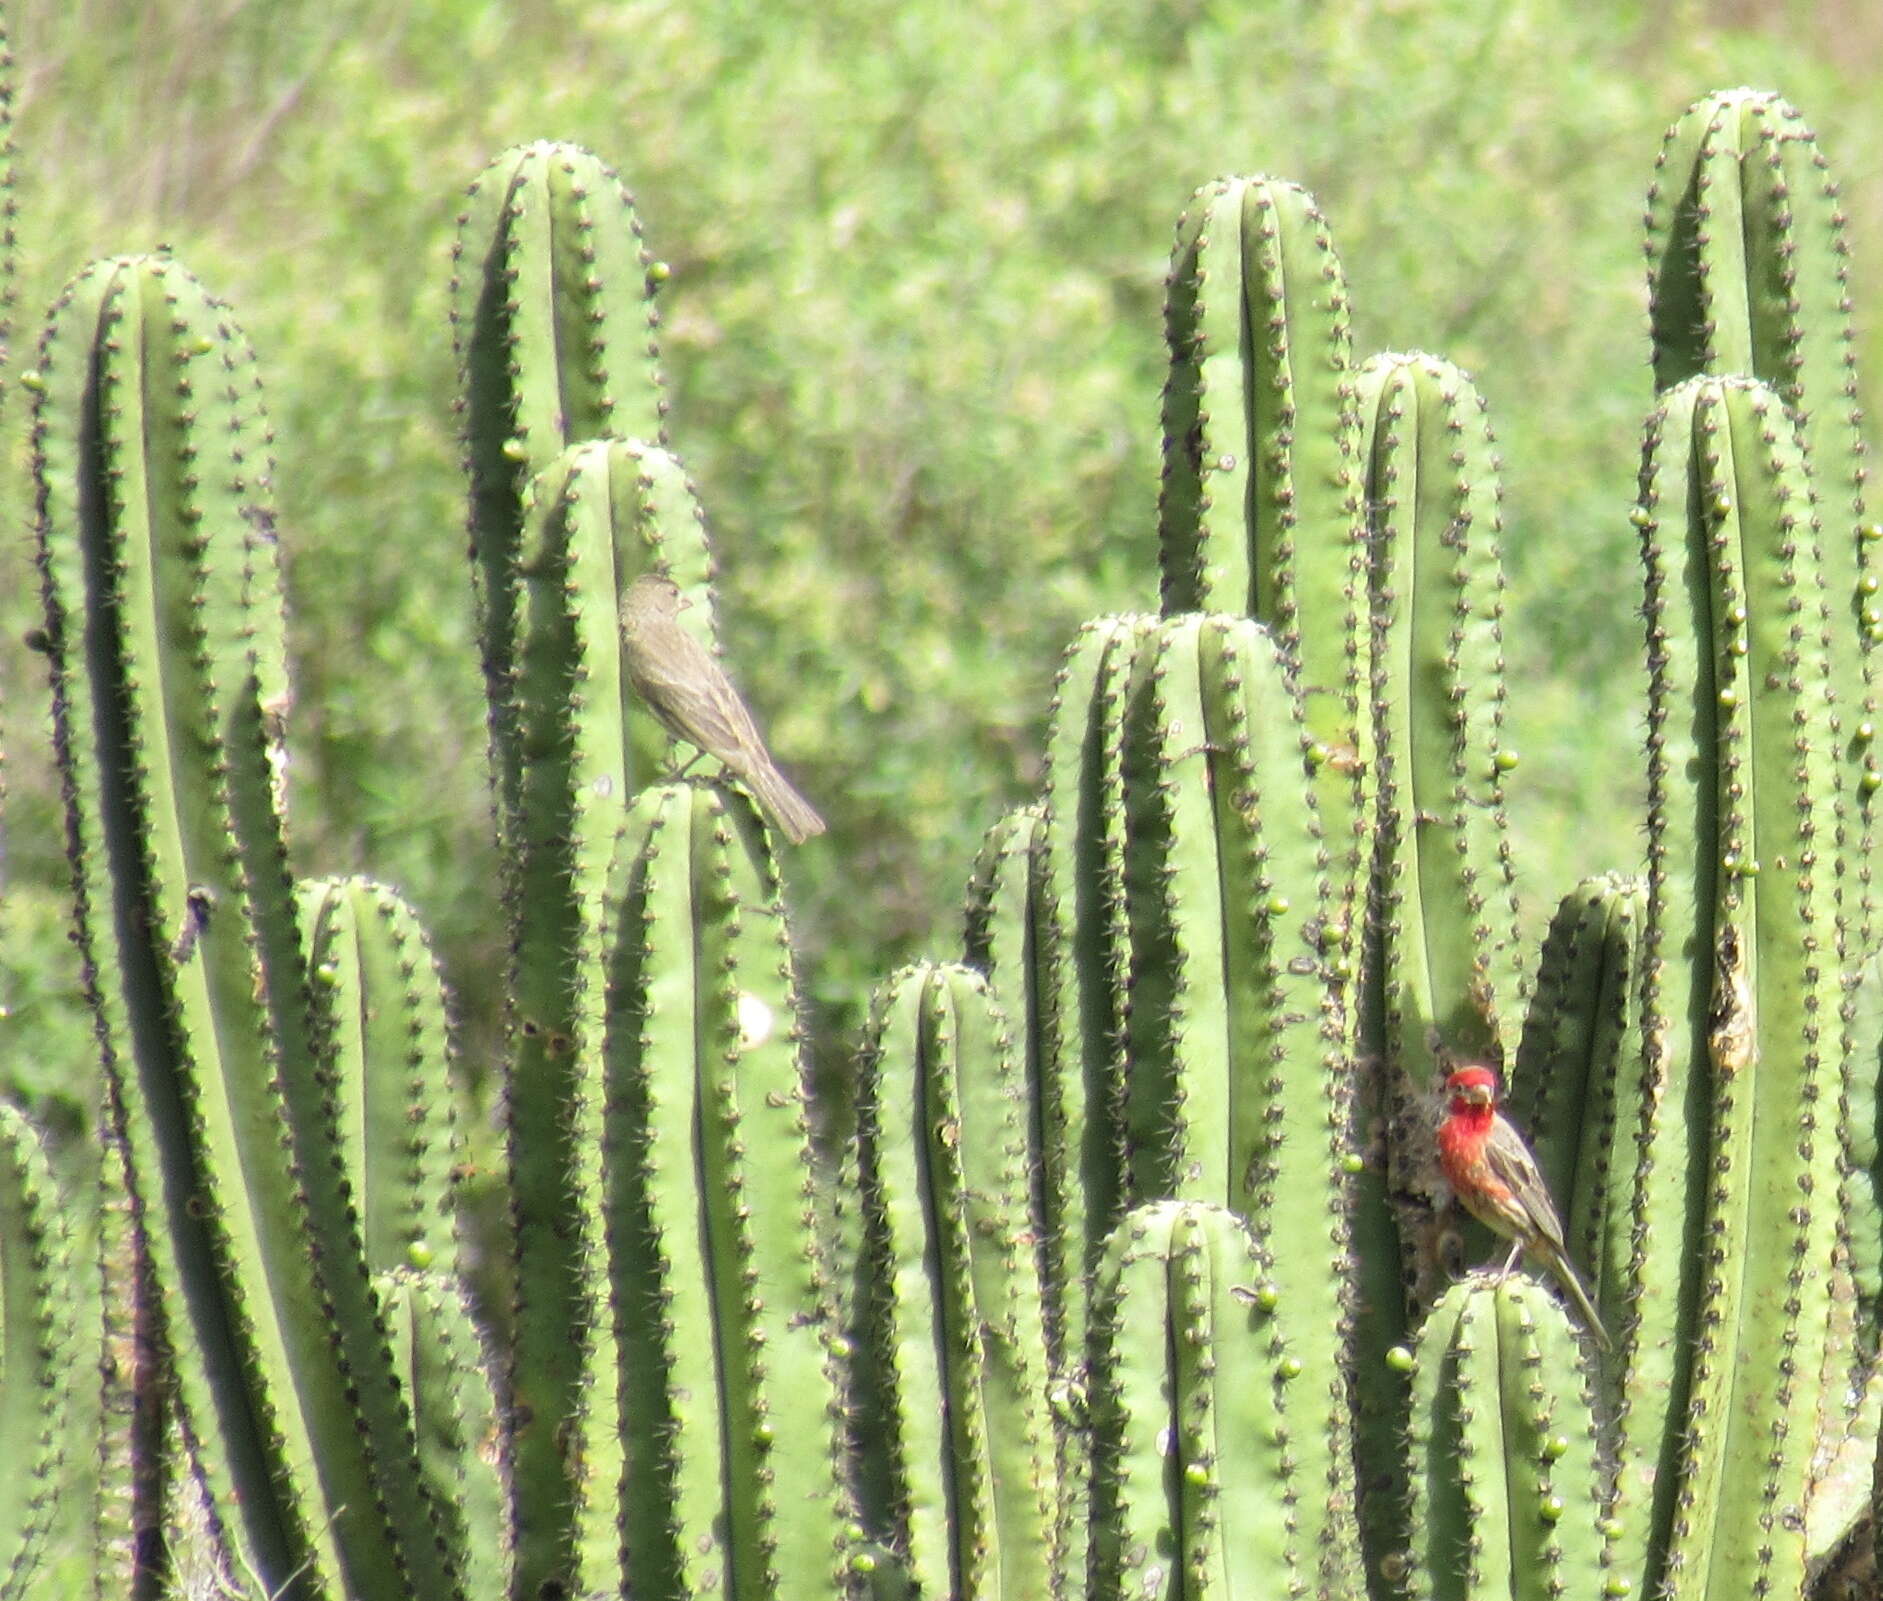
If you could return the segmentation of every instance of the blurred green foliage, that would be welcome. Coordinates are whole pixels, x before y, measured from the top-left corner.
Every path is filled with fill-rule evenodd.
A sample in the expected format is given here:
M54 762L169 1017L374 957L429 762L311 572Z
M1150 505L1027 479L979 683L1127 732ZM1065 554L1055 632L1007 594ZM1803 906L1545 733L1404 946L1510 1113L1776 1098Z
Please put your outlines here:
M1356 302L1357 351L1425 347L1470 368L1488 399L1506 465L1516 849L1530 927L1577 877L1637 860L1641 749L1630 666L1638 650L1636 555L1626 518L1648 392L1638 214L1661 130L1694 95L1743 80L1782 91L1804 110L1848 185L1858 262L1883 239L1883 28L1857 7L1798 7L1766 33L1738 29L1730 5L1482 0L976 0L561 3L557 0L34 0L14 8L22 254L15 371L57 286L90 256L169 245L234 307L260 350L275 428L296 657L294 848L306 871L366 871L402 885L430 924L464 1008L472 1068L494 1062L502 955L445 304L449 246L461 188L499 148L535 136L579 140L616 165L637 195L650 246L673 267L663 295L673 443L698 481L717 549L730 663L785 764L834 826L786 862L821 1051L834 1062L855 1034L870 982L916 954L955 948L960 893L982 829L1035 790L1051 680L1061 647L1084 616L1154 606L1161 281L1175 217L1194 186L1224 171L1266 171L1308 184L1331 219ZM8 1078L44 1109L90 1070L61 915L66 883L41 663L22 646L36 612L21 402L7 394L0 487L0 713L7 752ZM1881 289L1858 281L1862 365L1874 392Z

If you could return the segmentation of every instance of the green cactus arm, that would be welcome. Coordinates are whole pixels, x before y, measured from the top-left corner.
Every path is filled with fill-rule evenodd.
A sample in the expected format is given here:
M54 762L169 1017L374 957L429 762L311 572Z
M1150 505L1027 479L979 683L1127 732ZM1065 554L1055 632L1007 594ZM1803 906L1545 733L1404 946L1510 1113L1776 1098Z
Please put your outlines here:
M512 669L514 584L528 485L567 445L608 436L665 444L665 408L657 362L654 264L643 247L633 202L616 175L589 153L572 145L540 142L513 148L492 161L471 185L453 249L452 319L461 386L460 401L485 668L495 715Z
M419 1468L443 1509L448 1541L462 1553L462 1564L481 1594L496 1596L509 1593L512 1559L503 1437L487 1354L461 1282L446 1272L401 1266L376 1274L374 1283L403 1393L408 1397L418 1442Z
M517 1319L511 1383L521 1399L514 1444L521 1523L517 1584L527 1591L571 1561L611 1572L617 1559L614 1442L619 1433L613 1387L594 1378L613 1371L604 1250L600 1238L604 888L633 781L649 773L667 741L630 689L622 663L617 619L621 595L634 576L658 563L689 588L703 586L710 563L697 503L676 461L664 451L625 440L572 445L534 482L518 543L511 678L492 717L505 892L511 926L513 1046L506 1097L516 1269ZM693 605L682 615L710 639L710 608ZM556 1438L567 1427L581 1449L567 1454Z
M1644 1576L1663 1559L1677 1484L1675 1431L1686 1415L1693 1324L1700 1286L1708 1092L1704 1045L1712 999L1713 920L1721 853L1714 756L1720 712L1708 628L1712 611L1705 562L1685 543L1688 509L1713 499L1706 475L1689 444L1700 389L1689 384L1672 390L1648 422L1634 523L1640 536L1645 575L1648 754L1648 902L1643 931L1641 1011L1645 1042L1633 1182L1630 1278L1636 1318L1621 1329L1624 1375L1618 1412L1617 1501Z
M1083 1571L1089 1529L1086 1502L1089 1467L1086 1432L1081 1426L1090 1287L1088 1259L1089 1199L1080 1169L1078 1131L1089 1116L1082 1079L1068 1079L1057 1070L1064 1057L1052 987L1056 911L1050 868L1052 841L1045 805L1037 804L1012 812L988 831L969 886L965 960L987 974L1024 1047L1021 1052L1027 1114L1032 1213L1038 1229L1046 1348L1058 1425L1053 1431L1059 1486L1059 1562L1067 1572Z
M1275 1264L1284 1310L1277 1314L1303 1365L1299 1406L1320 1409L1302 1436L1332 1492L1300 1515L1303 1550L1334 1594L1357 1586L1347 1394L1338 1359L1348 1334L1349 1261L1344 1223L1352 1154L1347 1150L1349 1099L1336 971L1342 943L1336 899L1301 744L1299 703L1281 652L1267 630L1246 619L1190 616L1168 619L1140 638L1123 703L1108 713L1122 720L1122 845L1130 953L1123 1012L1132 1068L1124 1118L1133 1194L1149 1199L1173 1194L1229 1206L1248 1215L1262 1236L1322 1240Z
M161 1527L163 1502L174 1476L184 1470L180 1453L164 1450L165 1428L174 1428L175 1401L158 1353L160 1308L149 1273L149 1249L142 1240L121 1140L107 1110L98 1130L99 1160L94 1251L98 1285L98 1396L73 1423L82 1430L90 1423L97 1442L90 1550L93 1601L147 1601L166 1578L167 1555L150 1536ZM106 1417L118 1420L116 1428L96 1426Z
M858 1185L863 1204L852 1311L851 1411L859 1502L866 1527L893 1557L913 1595L937 1597L953 1595L955 1559L950 1530L955 1489L946 1430L939 1274L960 1272L961 1264L936 1254L931 1265L928 1204L922 1177L926 1141L910 1119L896 1115L908 1101L902 1077L919 1061L925 973L919 966L891 976L874 994L859 1067L857 1107Z
M1617 1323L1629 1298L1635 1138L1646 1116L1642 1070L1644 1045L1639 1011L1646 887L1641 880L1610 874L1585 880L1564 897L1549 927L1512 1079L1511 1116L1528 1135L1547 1189L1561 1204L1570 1259L1587 1272L1596 1303Z
M1233 1105L1227 939L1241 896L1218 854L1209 730L1204 713L1199 615L1160 624L1150 649L1139 654L1125 717L1125 874L1130 917L1131 963L1125 1011L1131 1063L1125 1109L1132 1195L1137 1201L1172 1196L1232 1205L1243 1176L1231 1116Z
M785 1596L834 1594L850 1536L848 1503L837 1472L837 1386L831 1359L830 1293L807 1186L809 1147L789 959L773 870L746 805L705 786L666 785L639 797L616 863L609 985L609 1235L615 1271L611 1305L620 1340L627 1446L619 1529L631 1583L664 1594L721 1587Z
M1164 396L1164 477L1159 503L1164 612L1201 610L1248 614L1270 625L1301 675L1306 741L1319 756L1317 789L1336 872L1359 860L1369 807L1373 734L1360 703L1368 667L1363 516L1352 381L1348 295L1329 230L1311 195L1296 185L1264 178L1223 179L1198 190L1179 225L1167 287L1166 332L1172 362Z
M1125 873L1124 707L1136 660L1156 622L1138 615L1088 621L1068 648L1057 679L1047 741L1045 814L1046 976L1044 1002L1054 1056L1049 1066L1065 1125L1068 1276L1089 1283L1106 1235L1122 1213L1125 1189L1124 1110L1127 1059L1125 1011L1130 942ZM1080 1301L1066 1299L1064 1339L1069 1352L1082 1348Z
M788 926L765 830L748 800L718 786L690 789L701 1013L697 1035L700 1171L724 1374L733 1584L790 1601L831 1595L842 1586L854 1518L841 1472L840 1387L834 1359L833 1287L822 1251L812 1190L814 1169L801 1030Z
M1132 1208L1118 1224L1107 1244L1097 1283L1093 1313L1091 1395L1093 1442L1090 1594L1094 1601L1120 1601L1127 1595L1181 1595L1183 1569L1177 1550L1179 1464L1170 1447L1176 1440L1175 1375L1172 1366L1168 1273L1175 1219L1184 1203L1154 1202Z
M694 919L690 791L663 785L638 797L615 860L609 893L606 1166L612 1314L617 1332L625 1437L619 1519L624 1573L649 1594L697 1594L724 1587L730 1561L723 1513L726 1454L719 1341L713 1302L713 1258L704 1233L700 1180L693 1149L698 1103L695 1042L702 1026Z
M1517 1008L1523 995L1503 784L1510 757L1502 742L1503 672L1501 621L1503 612L1498 469L1481 398L1468 377L1446 362L1417 354L1376 356L1361 369L1359 388L1368 503L1373 515L1372 567L1379 807L1374 872L1381 904L1381 996L1367 1010L1384 1018L1383 1038L1368 1045L1397 1065L1403 1094L1425 1089L1437 1067L1433 1046L1503 1062L1515 1057Z
M1000 1011L980 974L961 966L917 966L889 981L873 1007L859 1102L864 1223L858 1357L869 1427L859 1433L867 1481L863 1505L877 1539L901 1557L918 1594L1023 1597L1061 1594L1059 1477L1052 1436L1037 1235L1031 1216L1021 1079Z
M332 1109L312 1065L304 974L277 812L285 680L266 449L249 348L192 278L163 258L131 258L88 268L60 297L41 347L35 440L48 637L80 923L134 1186L158 1227L147 1228L167 1341L216 1528L258 1572L318 1595L339 1586L422 1584L445 1596L456 1590L430 1508L403 1472L412 1445L371 1303L350 1195L333 1159Z
M1058 1292L1067 1288L1068 1242L1082 1237L1082 1224L1066 1214L1082 1205L1067 1143L1069 1118L1060 1082L1050 1069L1054 1049L1046 1034L1053 1023L1045 995L1046 837L1044 806L1032 805L1010 812L987 832L968 885L964 961L987 977L1014 1031L1026 1089L1033 1212L1039 1221L1048 1292L1048 1336L1056 1364L1064 1359ZM1077 1248L1070 1253L1074 1274L1082 1269Z
M338 1104L343 1157L358 1204L367 1263L375 1275L399 1267L434 1269L454 1278L458 1271L451 1174L459 1149L447 1003L441 974L415 913L394 891L364 878L307 881L296 887L306 940L318 1049Z
M1689 106L1665 135L1647 200L1646 245L1656 391L1703 373L1748 376L1771 385L1795 416L1823 522L1820 555L1832 623L1828 642L1836 742L1847 801L1845 836L1838 848L1850 960L1867 950L1876 932L1872 888L1873 800L1882 778L1870 729L1876 717L1872 656L1883 622L1874 532L1865 515L1865 468L1850 289L1850 250L1840 189L1810 127L1785 99L1770 92L1741 88L1714 93Z
M1842 1120L1848 1167L1843 1180L1843 1251L1851 1266L1857 1298L1855 1338L1860 1356L1874 1357L1878 1348L1880 1311L1883 1307L1883 1096L1879 1096L1879 1080L1883 1075L1883 954L1873 954L1862 963L1851 991L1850 1046Z
M1528 1280L1515 1277L1501 1281L1478 1278L1452 1286L1433 1308L1417 1339L1409 1436L1415 1542L1408 1574L1416 1601L1510 1598L1514 1601L1627 1594L1625 1579L1611 1587L1611 1555L1594 1416L1582 1374L1577 1330L1549 1294Z
M33 1594L62 1485L62 1467L67 1449L67 1400L79 1347L70 1289L70 1248L57 1190L37 1132L18 1109L0 1102L0 1322L0 1444L12 1465L0 1481L0 1596L19 1599Z
M1303 1430L1311 1435L1319 1426L1311 1399L1299 1389L1303 1368L1273 1317L1283 1296L1249 1227L1230 1211L1190 1205L1173 1224L1167 1287L1176 1371L1173 1392L1181 1467L1184 1550L1190 1593L1227 1598L1268 1593L1301 1584L1318 1565L1303 1540L1314 1536L1281 1490L1305 1473L1310 1483L1319 1462L1297 1454ZM1330 1596L1323 1562L1319 1593Z
M1053 1460L1038 1235L1032 1216L1020 1067L1013 1058L1006 1017L977 974L951 967L938 969L929 980L923 1049L929 1063L924 1109L933 1141L928 1172L938 1187L937 1217L945 1248L965 1257L970 1300L951 1303L951 1277L943 1275L943 1313L951 1350L951 1409L978 1422L979 1450L987 1460L991 1515L989 1549L998 1578L987 1592L1015 1598L1053 1594L1059 1589L1055 1546L1058 1482Z
M1295 1449L1317 1421L1292 1414L1299 1370L1271 1316L1279 1301L1262 1252L1243 1222L1226 1209L1197 1202L1160 1201L1132 1209L1107 1244L1094 1306L1092 1597L1340 1594L1310 1587L1317 1564L1300 1520L1305 1498L1320 1494L1315 1467L1298 1459Z
M1246 1218L1258 1239L1274 1242L1269 1276L1278 1297L1272 1328L1296 1369L1288 1408L1296 1421L1291 1440L1301 1470L1325 1487L1325 1495L1295 1514L1302 1560L1313 1567L1322 1594L1357 1592L1350 1401L1341 1361L1351 1333L1349 1077L1340 1003L1342 933L1352 907L1320 834L1314 789L1303 781L1295 696L1279 650L1268 631L1243 620L1211 619L1202 624L1197 644L1217 854L1230 1030L1230 1208Z
M1651 677L1650 904L1645 1012L1660 1104L1687 1117L1686 1133L1653 1131L1637 1194L1637 1261L1644 1321L1626 1350L1620 1501L1624 1512L1666 1468L1678 1440L1676 1488L1657 1487L1646 1529L1648 1575L1663 1578L1680 1595L1748 1593L1748 1587L1802 1585L1802 1526L1767 1529L1743 1507L1802 1502L1816 1418L1836 1226L1835 1207L1810 1200L1835 1194L1836 1140L1818 1126L1833 1115L1840 1036L1835 884L1824 846L1836 836L1839 788L1830 739L1826 623L1807 473L1792 424L1772 392L1748 381L1703 379L1672 390L1655 416L1639 516L1648 561ZM1699 1248L1671 1322L1648 1293L1662 1257L1644 1224L1681 1217L1683 1206ZM1685 1146L1687 1188L1654 1195L1656 1164ZM1695 969L1686 992L1661 980L1673 957ZM1773 1383L1768 1353L1780 1342L1792 1360ZM1691 1375L1677 1365L1691 1340ZM1780 1207L1769 1196L1804 1197Z
M1253 610L1256 582L1247 525L1258 460L1251 409L1251 333L1245 314L1241 226L1246 180L1221 180L1196 191L1180 220L1167 285L1165 319L1171 366L1163 394L1164 459L1159 508L1164 597L1169 610Z

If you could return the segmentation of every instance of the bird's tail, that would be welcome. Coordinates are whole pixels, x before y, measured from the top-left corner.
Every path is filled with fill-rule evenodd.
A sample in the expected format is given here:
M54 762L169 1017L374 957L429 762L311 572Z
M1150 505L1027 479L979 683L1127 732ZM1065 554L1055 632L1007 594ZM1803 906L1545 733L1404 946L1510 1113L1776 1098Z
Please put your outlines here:
M752 795L777 828L795 845L825 831L825 821L791 785L774 766L767 762L756 765L756 770L744 775Z
M1607 1352L1613 1349L1611 1341L1589 1296L1574 1268L1561 1251L1551 1251L1547 1259L1553 1275L1576 1305L1589 1332L1601 1350Z

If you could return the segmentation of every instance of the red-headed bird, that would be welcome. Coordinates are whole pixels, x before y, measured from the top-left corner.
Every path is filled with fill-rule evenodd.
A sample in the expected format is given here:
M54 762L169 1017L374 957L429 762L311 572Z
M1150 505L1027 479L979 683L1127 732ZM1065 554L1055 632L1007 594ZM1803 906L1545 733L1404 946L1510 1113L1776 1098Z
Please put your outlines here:
M1573 1300L1596 1343L1605 1351L1612 1347L1595 1308L1566 1254L1562 1225L1530 1149L1514 1126L1497 1111L1498 1076L1489 1066L1469 1065L1455 1069L1447 1078L1448 1110L1437 1134L1439 1165L1448 1184L1468 1211L1502 1238L1514 1242L1502 1272L1508 1274L1525 1251L1539 1258Z

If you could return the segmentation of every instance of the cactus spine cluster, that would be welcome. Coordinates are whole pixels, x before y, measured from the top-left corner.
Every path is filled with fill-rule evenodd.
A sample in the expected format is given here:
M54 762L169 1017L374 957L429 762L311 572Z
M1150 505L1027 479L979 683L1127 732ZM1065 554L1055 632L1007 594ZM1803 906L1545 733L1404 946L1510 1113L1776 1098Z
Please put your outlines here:
M93 1592L153 1593L186 1504L200 1507L215 1583L284 1597L1179 1597L1798 1596L1855 1511L1824 1465L1875 1456L1883 988L1870 946L1875 532L1864 520L1841 214L1815 142L1783 102L1742 90L1696 104L1670 132L1648 207L1656 387L1638 482L1648 743L1645 871L1593 878L1564 897L1528 984L1504 805L1502 508L1486 408L1471 379L1435 355L1354 356L1332 231L1304 190L1262 177L1206 185L1179 224L1167 298L1161 614L1097 618L1067 648L1050 715L1042 793L993 828L970 882L963 961L910 966L879 990L857 1066L854 1139L832 1158L815 1139L783 879L763 818L727 775L665 776L666 740L622 670L620 596L653 568L705 602L714 565L699 504L665 433L650 261L620 182L587 152L545 143L506 153L474 183L459 231L453 306L508 957L504 1116L511 1232L504 1316L475 1299L453 1191L460 1153L447 999L414 910L367 879L290 880L285 839L286 637L257 361L226 309L165 256L97 262L60 296L31 374L41 573L78 929L105 1072L104 1396ZM67 1483L61 1422L81 1335L54 1291L69 1251L35 1134L0 1107L0 1436L20 1454L0 1498L0 1597L27 1594ZM1460 1277L1488 1242L1456 1227L1431 1159L1436 1086L1460 1059L1499 1065L1619 1348L1600 1361L1546 1286L1522 1274ZM710 605L682 616L715 649Z

